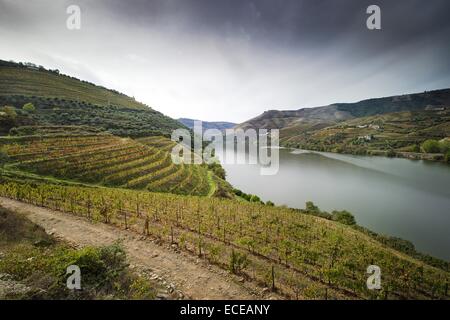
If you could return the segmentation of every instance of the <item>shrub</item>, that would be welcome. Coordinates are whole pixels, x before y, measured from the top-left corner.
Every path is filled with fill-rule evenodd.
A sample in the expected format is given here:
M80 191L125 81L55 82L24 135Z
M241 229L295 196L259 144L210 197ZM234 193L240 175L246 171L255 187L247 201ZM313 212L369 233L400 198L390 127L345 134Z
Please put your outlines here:
M231 252L230 257L229 268L230 272L234 273L235 274L240 274L248 265L249 261L247 255L242 253L237 252L233 249Z
M155 294L148 281L134 275L130 272L123 249L117 244L101 248L88 247L78 250L59 244L44 248L29 244L20 243L0 261L0 272L9 274L34 290L10 298L19 299L95 299L108 297L142 299L154 298ZM80 267L82 278L82 290L71 291L67 289L66 284L67 279L66 270L69 265L76 265Z
M422 149L427 153L439 153L440 151L440 146L439 142L435 140L429 139L430 140L426 140L422 145Z
M221 165L221 164L217 162L213 162L215 163L208 164L208 169L212 171L215 175L224 180L225 180L226 176L226 172L225 171Z
M450 163L450 150L445 153L445 157L444 158L445 162Z
M440 152L446 154L449 150L450 152L450 139L444 139L439 142L439 144Z
M242 196L243 192L241 190L237 189L233 189L234 194L238 196Z
M386 156L389 157L394 157L396 156L396 152L391 148L387 151Z
M306 211L307 211L312 214L316 214L320 213L320 209L311 201L307 201L309 202L306 202Z
M5 106L1 108L0 107L0 112L1 112L5 113L7 117L11 119L15 119L17 117L17 113L15 107L11 106Z
M27 103L23 105L22 109L27 112L32 113L36 110L35 106L31 103Z
M345 210L341 211L333 211L332 214L332 220L339 222L343 224L350 225L356 225L356 221L353 215L349 212Z

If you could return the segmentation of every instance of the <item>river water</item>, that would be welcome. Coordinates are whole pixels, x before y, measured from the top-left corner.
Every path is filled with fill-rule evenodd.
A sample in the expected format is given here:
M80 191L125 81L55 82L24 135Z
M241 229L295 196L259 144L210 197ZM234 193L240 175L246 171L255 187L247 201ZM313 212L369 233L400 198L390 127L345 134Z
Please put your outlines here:
M403 238L411 241L419 251L450 261L450 166L442 163L393 158L347 155L287 149L280 149L280 167L277 174L268 176L260 175L260 165L222 163L227 173L227 180L235 187L245 192L258 195L265 201L270 200L279 205L284 204L291 207L304 208L306 201L313 201L320 209L328 211L345 209L352 212L359 224L379 233Z

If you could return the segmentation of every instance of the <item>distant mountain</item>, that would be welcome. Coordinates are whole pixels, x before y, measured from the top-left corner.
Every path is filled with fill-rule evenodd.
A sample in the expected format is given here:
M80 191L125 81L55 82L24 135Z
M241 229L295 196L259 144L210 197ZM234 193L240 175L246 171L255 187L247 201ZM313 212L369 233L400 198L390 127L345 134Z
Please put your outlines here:
M446 89L420 93L365 100L354 103L338 103L327 106L284 111L270 110L235 127L245 129L280 129L280 145L311 150L361 154L370 154L406 156L413 158L423 158L421 144L428 139L441 140L450 137L450 89ZM440 160L445 158L437 153L432 159Z
M227 122L214 122L202 121L202 124L203 130L212 129L218 129L222 131L232 128L237 125L235 123ZM194 125L194 121L200 121L198 120L191 119L185 118L180 118L177 120L189 128L193 129Z
M356 118L394 112L425 110L428 106L450 106L450 89L445 89L420 93L370 99L354 103L336 103L332 105L294 110L284 110L286 111L272 110L266 111L262 114L239 125L236 127L245 129L250 128L281 129L296 126L305 127L318 126L322 128L339 122Z

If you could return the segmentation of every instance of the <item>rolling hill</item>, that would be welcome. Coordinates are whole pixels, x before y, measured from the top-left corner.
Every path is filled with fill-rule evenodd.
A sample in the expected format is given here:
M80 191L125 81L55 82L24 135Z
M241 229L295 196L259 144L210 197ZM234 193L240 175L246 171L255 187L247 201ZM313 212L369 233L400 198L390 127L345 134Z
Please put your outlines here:
M431 155L421 154L421 144L428 139L440 140L450 137L450 89L445 89L421 93L366 100L355 103L339 103L328 106L287 111L266 111L261 115L236 126L244 129L253 128L280 129L280 142L282 146L308 149L312 150L363 154L367 153L385 155L387 154L415 158L425 158L431 160L443 160L445 155Z
M428 107L433 106L437 107L444 106L450 106L450 89L444 89L419 93L364 100L354 103L336 103L328 106L316 107L282 111L274 110L267 111L260 115L236 126L239 128L252 128L281 129L289 127L301 126L306 123L313 124L323 123L324 124L330 124L355 118L393 112L410 111L417 111L424 110Z
M0 60L0 106L11 106L15 108L16 117L8 123L4 122L0 128L0 133L6 133L13 127L24 125L84 125L102 128L116 135L133 137L153 135L162 135L169 136L173 130L184 126L177 121L168 117L157 111L129 97L114 90L110 90L100 86L68 76L60 74L57 70L49 70L29 64L20 64ZM36 109L32 112L25 112L21 107L30 102Z

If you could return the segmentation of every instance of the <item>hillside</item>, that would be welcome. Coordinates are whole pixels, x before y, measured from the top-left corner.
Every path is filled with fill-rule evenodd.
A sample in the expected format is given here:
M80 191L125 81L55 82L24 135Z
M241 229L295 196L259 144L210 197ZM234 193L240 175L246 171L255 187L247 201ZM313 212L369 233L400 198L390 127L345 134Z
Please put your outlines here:
M0 116L0 133L6 134L12 127L24 125L84 125L100 127L117 135L126 136L170 135L173 130L184 126L178 122L127 96L116 91L107 89L69 76L59 74L58 70L47 70L42 67L12 63L0 60L0 107L11 106L15 108L16 117L7 121ZM30 102L36 110L30 111L23 111L22 106Z
M203 130L212 129L217 129L223 132L227 129L230 129L237 125L235 123L227 122L214 122L202 121L202 126ZM194 128L194 121L199 121L201 120L197 120L185 118L180 118L177 120L189 128L192 129Z
M422 158L432 160L443 160L445 151L433 153L426 153L421 147L426 140L434 140L438 141L450 136L450 108L442 110L430 110L397 112L352 119L322 128L318 127L313 128L309 127L288 127L281 130L281 144L285 146L312 150L362 154L398 155L413 158Z
M5 198L0 198L0 248L4 254L0 263L0 298L2 298L2 290L22 289L11 285L12 280L2 281L6 277L18 276L16 282L25 280L27 285L38 287L46 296L38 295L33 298L49 298L45 281L41 281L49 274L48 269L42 274L42 267L37 268L34 263L51 262L46 264L55 268L55 262L64 262L57 258L62 256L53 254L64 246L58 245L41 248L32 247L34 242L42 243L41 237L35 237L36 233L45 234L44 230L60 241L65 240L71 244L76 244L81 259L92 257L92 253L117 253L116 263L107 263L105 268L100 268L99 277L105 272L113 273L114 280L121 284L130 279L114 267L122 266L123 258L126 258L126 263L130 265L127 269L139 277L133 284L130 294L126 295L126 288L115 286L109 297L98 296L94 299L144 299L155 298L159 300L186 299L250 299L257 294L258 298L265 299L277 297L276 293L259 293L255 285L242 284L237 281L237 276L230 275L217 267L203 263L198 263L196 258L177 249L168 250L149 237L135 236L127 230L122 230L103 223L95 223L71 214L56 211ZM3 207L8 208L10 213L33 221L27 229L3 219ZM18 257L24 261L40 253L40 258L26 265L26 270L34 276L23 279L23 269L14 268L13 258ZM101 255L100 260L90 258L81 270L82 274L89 274L97 271L96 264L104 262ZM18 240L15 246L7 242L6 249L2 242L1 235L6 228L6 235L11 235ZM51 290L59 292L59 296L52 298L67 299L74 298L68 290L60 290L56 284ZM82 299L92 291L82 290L77 298ZM59 263L53 271L65 270L66 265ZM61 252L63 258L75 252L69 249ZM26 246L32 250L22 250L25 241ZM27 295L21 298L33 296ZM8 298L12 298L10 293Z
M449 279L449 272L433 267L383 245L368 235L352 227L291 209L226 200L158 194L120 189L65 186L52 184L30 183L2 177L0 196L10 198L78 216L88 221L101 222L131 232L150 236L158 242L197 256L211 264L226 268L232 273L243 277L244 281L253 281L276 291L287 298L296 299L400 299L417 298L421 299L448 298L445 282ZM383 290L368 290L366 286L366 268L375 262L383 271Z
M92 128L51 126L47 127L22 127L14 136L0 137L3 155L0 171L0 196L50 209L56 215L64 212L89 222L103 223L124 232L149 236L156 242L197 257L207 264L213 264L249 282L260 285L261 293L272 292L289 299L447 299L447 290L442 279L449 279L448 263L418 253L406 242L376 234L365 229L333 218L338 213L328 214L309 204L306 210L293 209L248 201L210 197L223 187L224 182L203 166L191 165L175 165L167 159L173 142L163 137L149 137L137 139L122 138ZM365 285L367 266L375 261L382 268L385 285L381 291L369 291ZM139 254L133 250L132 255L139 259ZM186 274L183 283L191 281ZM48 216L45 221L56 221ZM82 227L74 223L74 229Z
M266 111L261 115L237 126L244 129L253 128L280 129L280 142L282 146L301 148L313 150L363 154L367 153L380 154L385 154L389 151L393 155L440 160L444 159L444 155L421 155L421 144L428 139L440 140L450 136L450 89L367 100L354 103L339 103L328 106L287 111ZM406 154L412 152L418 154Z
M234 189L224 180L225 173L219 164L206 165L174 164L170 154L175 143L167 138L170 130L183 125L147 107L140 107L118 93L60 75L56 71L37 70L32 66L13 66L2 66L9 76L1 74L0 115L0 201L14 207L29 208L48 226L63 218L65 235L76 234L79 241L99 242L119 234L127 239L130 256L136 261L144 261L152 267L166 268L187 288L194 287L197 295L201 297L199 283L226 283L194 276L201 272L200 261L205 264L210 276L213 267L233 276L237 283L249 282L263 294L290 299L448 299L449 263L417 252L413 245L403 240L374 233L357 225L351 214L345 211L324 212L310 202L304 210L260 202L259 198ZM270 112L263 117L268 124L295 131L295 126L286 126L300 115L307 120L300 123L303 129L323 133L326 127L346 124L340 130L349 130L361 124L380 123L380 130L390 134L399 128L406 134L410 129L409 122L417 120L416 133L436 138L447 131L447 109L401 112L393 119L389 114L370 116L362 120L334 106L295 111L286 119L283 112ZM383 271L383 290L367 290L367 265L377 264ZM115 105L100 99L105 91L116 95ZM216 297L232 297L233 293L220 294L225 288L208 289ZM192 263L177 259L170 250L190 256ZM11 262L14 271L29 264L23 259ZM191 269L192 273L180 269L179 261ZM151 239L150 248L161 247L152 251L142 241ZM158 255L165 257L171 261L158 260ZM283 141L287 143L300 143L296 141ZM82 91L79 96L73 92Z
M23 171L63 179L68 179L79 182L135 189L144 189L156 192L168 192L180 194L203 195L212 195L220 189L218 179L206 166L184 164L176 165L171 160L171 150L175 143L166 138L158 136L148 137L135 140L128 138L120 138L104 132L96 132L84 131L80 128L74 127L40 127L35 129L41 134L21 136L14 136L0 137L0 149L8 158L6 169Z
M320 123L329 124L360 117L375 115L393 112L410 111L417 111L424 110L428 107L433 106L437 107L442 106L450 106L450 89L444 89L427 92L380 98L369 99L353 103L337 103L327 106L282 111L276 110L269 110L256 117L238 125L239 128L253 128L280 129L288 127L300 126L306 123Z
M251 128L256 129L260 128L271 129L281 129L283 128L297 125L325 123L334 123L341 120L346 120L354 117L347 111L340 111L337 106L333 105L328 106L313 108L305 108L297 110L290 110L284 111L272 110L266 111L260 115L236 126L238 128L246 129Z

